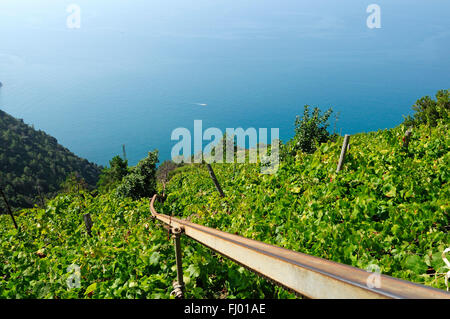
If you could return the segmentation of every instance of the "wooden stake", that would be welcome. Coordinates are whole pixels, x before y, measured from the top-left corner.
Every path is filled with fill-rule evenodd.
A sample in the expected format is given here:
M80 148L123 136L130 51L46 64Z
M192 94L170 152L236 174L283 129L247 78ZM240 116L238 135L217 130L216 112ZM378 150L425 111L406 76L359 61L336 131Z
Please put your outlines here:
M2 196L7 207L9 213L13 221L14 225L16 229L17 230L18 230L18 226L16 222L11 209L8 202L6 197L2 189L3 188L0 188L0 192Z
M349 143L350 135L345 134L344 141L343 143L339 160L336 172L337 173L341 170L344 162L345 156Z
M221 197L223 197L225 196L223 191L220 185L212 168L210 164L207 164L207 166L210 176L214 183L216 188L219 193Z
M405 133L405 135L403 141L403 148L406 150L408 150L410 139L412 132L412 128L410 127Z
M45 203L43 197L40 186L38 184L37 186L38 193L41 203L41 204L43 208L45 207Z
M84 215L83 214L83 218L85 223L86 229L88 233L89 236L92 237L91 229L93 224L90 214L89 213Z

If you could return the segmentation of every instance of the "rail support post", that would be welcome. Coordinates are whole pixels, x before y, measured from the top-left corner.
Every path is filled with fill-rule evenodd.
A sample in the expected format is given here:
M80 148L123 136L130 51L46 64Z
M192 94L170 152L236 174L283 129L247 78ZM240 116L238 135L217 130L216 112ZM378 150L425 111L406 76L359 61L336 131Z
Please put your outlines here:
M179 299L183 299L184 297L184 292L183 294L184 286L182 264L181 239L182 229L181 229L177 227L171 229L172 234L172 238L174 238L175 253L176 259L177 275L177 279L178 280L173 283L173 287L174 289L171 294L175 296L175 297Z

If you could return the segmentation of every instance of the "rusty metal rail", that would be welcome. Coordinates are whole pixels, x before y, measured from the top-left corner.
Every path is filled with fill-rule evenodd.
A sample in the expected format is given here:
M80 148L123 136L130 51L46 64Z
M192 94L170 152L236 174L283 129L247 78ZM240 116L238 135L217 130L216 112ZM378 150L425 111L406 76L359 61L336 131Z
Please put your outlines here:
M189 237L232 260L284 287L308 298L339 299L355 298L386 299L430 299L434 298L445 299L450 299L450 293L437 289L394 278L386 275L379 275L379 280L375 286L367 283L374 274L354 267L282 248L228 233L162 214L157 213L153 205L156 198L155 194L150 203L150 209L153 217L167 225L172 229L180 230Z

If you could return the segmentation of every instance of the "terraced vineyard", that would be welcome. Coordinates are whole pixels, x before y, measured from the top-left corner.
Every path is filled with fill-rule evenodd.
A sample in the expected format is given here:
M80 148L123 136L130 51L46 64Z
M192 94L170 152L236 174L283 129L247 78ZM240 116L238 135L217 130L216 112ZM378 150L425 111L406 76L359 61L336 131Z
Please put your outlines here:
M168 186L168 198L161 211L191 218L194 222L279 246L365 269L371 264L377 265L384 274L439 288L445 288L443 272L448 271L442 259L442 251L450 245L449 225L450 171L450 147L449 124L430 129L424 126L413 131L408 152L403 149L403 139L406 129L403 125L393 129L352 136L343 171L335 174L342 143L342 137L333 143L323 144L312 156L299 153L294 159L282 163L277 175L261 175L259 165L242 164L232 165L217 164L213 166L226 194L225 200L220 198L208 176L207 170L200 166L189 166L173 178Z
M51 201L45 209L24 210L16 219L20 227L19 233L15 230L8 215L0 216L1 237L0 250L0 298L171 298L172 282L176 277L175 260L172 241L163 227L157 226L149 218L148 201L136 201L120 199L111 194L94 197L82 192L81 195L62 195ZM275 287L239 266L219 257L213 256L210 251L188 239L183 239L184 278L187 298L241 298L288 297L292 296L280 288ZM87 236L82 215L86 213L90 213L93 221L92 237ZM75 268L67 269L72 265L78 266L80 277L78 281L80 286L76 287L77 282Z
M408 152L402 148L405 127L352 136L343 171L335 173L343 138L324 144L311 156L299 152L295 157L283 159L277 175L261 175L259 164L214 164L213 168L225 192L224 199L219 196L204 166L195 164L178 168L166 188L167 200L157 205L158 212L188 218L194 222L305 253L365 269L370 264L378 264L382 273L445 290L443 273L447 271L441 257L442 251L450 245L449 197L450 138L448 124L441 124L434 128L422 126L414 130ZM171 298L172 282L176 278L175 259L172 242L166 230L149 218L148 200L121 199L112 192L94 197L85 192L60 195L48 203L46 209L23 209L16 217L20 230L15 230L9 216L0 215L0 298ZM183 238L183 263L187 298L289 298L293 295L188 239ZM87 236L82 216L89 212L93 220L92 237ZM73 278L78 274L67 270L72 265L79 267L79 288Z

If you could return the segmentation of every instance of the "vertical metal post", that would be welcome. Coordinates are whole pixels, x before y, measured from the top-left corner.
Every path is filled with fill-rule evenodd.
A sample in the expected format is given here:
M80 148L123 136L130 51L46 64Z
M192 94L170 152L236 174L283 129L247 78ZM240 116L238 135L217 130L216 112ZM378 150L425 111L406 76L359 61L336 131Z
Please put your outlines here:
M182 265L182 261L181 242L180 238L182 233L182 229L178 228L173 228L172 231L173 236L174 240L175 252L176 259L177 275L177 281L173 283L173 285L174 291L172 292L176 297L180 299L184 298L183 290L184 288L183 274Z
M344 162L345 156L347 149L347 148L349 144L350 135L346 134L344 138L344 142L343 143L339 160L338 165L336 172L337 173L341 170Z

